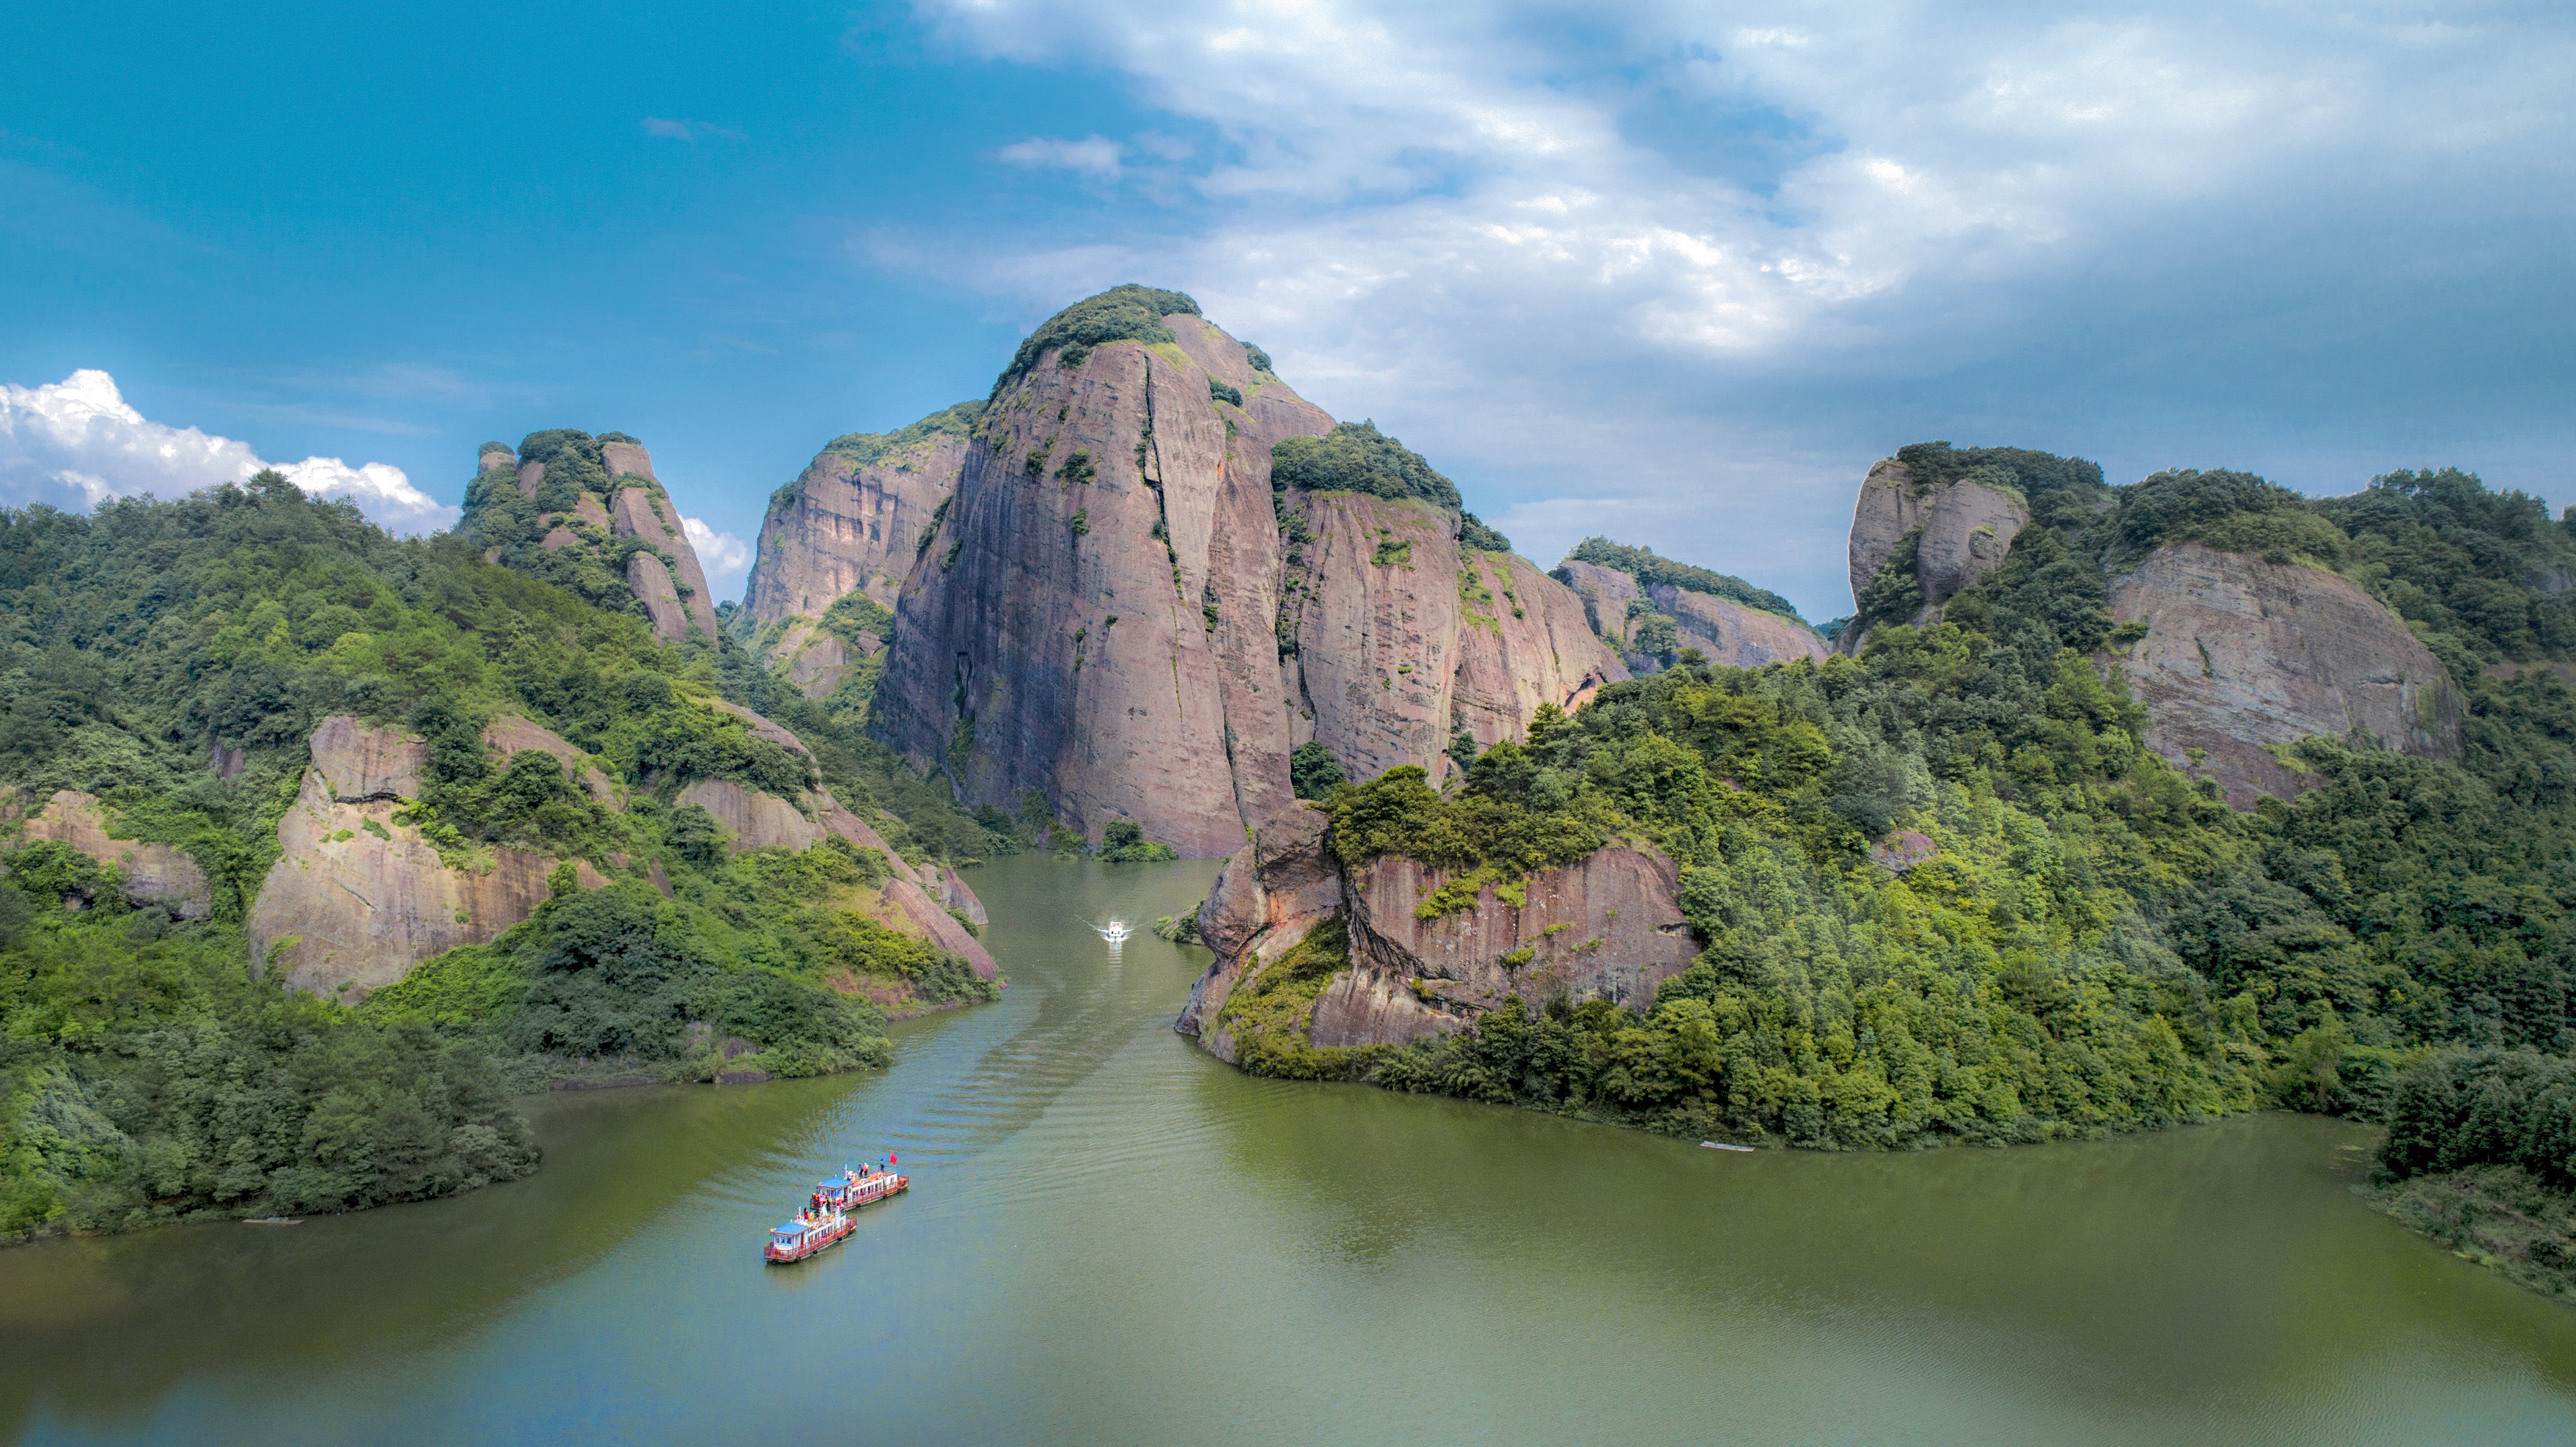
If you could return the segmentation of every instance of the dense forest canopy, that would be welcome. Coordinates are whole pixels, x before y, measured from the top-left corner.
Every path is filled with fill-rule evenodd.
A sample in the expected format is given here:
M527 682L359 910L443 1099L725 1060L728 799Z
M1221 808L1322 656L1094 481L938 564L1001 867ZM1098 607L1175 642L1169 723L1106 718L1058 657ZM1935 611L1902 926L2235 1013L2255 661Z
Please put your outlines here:
M2576 696L2545 662L2567 658L2564 589L2576 572L2576 541L2533 500L2456 472L2390 475L2354 497L2312 502L2242 474L2173 472L2111 491L2091 464L2007 449L1907 449L1931 476L1998 472L2041 502L2002 566L1953 599L1936 628L1882 627L1859 657L1741 669L1689 667L1606 688L1575 717L1542 716L1523 740L1488 748L1445 794L1414 769L1331 791L1330 847L1348 865L1391 852L1502 884L1624 841L1651 845L1681 866L1681 907L1705 950L1641 1018L1607 1003L1531 997L1440 1043L1395 1049L1313 1050L1284 1025L1245 1059L1277 1073L1352 1076L1701 1134L1721 1131L1843 1147L2027 1139L2280 1104L2377 1118L2411 1065L2459 1048L2567 1057L2576 948ZM2153 752L2116 667L2105 563L2186 538L2340 568L2403 615L2451 667L2470 702L2465 755L2457 764L2395 754L2362 739L2309 739L2290 752L2315 787L2238 814ZM1900 873L1869 854L1895 831L1919 831L1937 852ZM2532 1126L2508 1162L2527 1170L2560 1128ZM2565 1077L2544 1070L2513 1087L2558 1102Z
M964 858L1011 845L734 647L661 646L633 614L485 560L475 540L455 535L401 541L272 473L175 502L117 501L84 518L40 508L0 514L0 772L13 816L66 789L96 796L116 832L184 850L212 883L209 918L129 905L113 870L56 842L0 842L0 1238L50 1226L113 1227L178 1216L328 1210L458 1190L532 1170L535 1158L508 1095L584 1059L703 1079L737 1039L735 1067L798 1075L883 1060L882 1014L854 983L897 980L920 999L978 998L991 990L958 960L851 912L849 902L884 879L885 858L840 844L727 855L705 810L673 802L684 783L708 778L789 795L816 784L880 818L890 846L917 859ZM460 863L501 844L564 859L553 899L491 944L449 951L356 1006L287 992L252 967L243 917L273 862L315 724L334 713L408 728L428 746L422 792L396 819ZM520 714L572 743L627 792L623 811L599 806L542 750L503 756L480 741L484 723ZM809 752L786 750L716 706L730 697L798 728ZM554 460L588 456L586 434L555 432L528 444ZM574 860L611 878L607 889L575 889Z

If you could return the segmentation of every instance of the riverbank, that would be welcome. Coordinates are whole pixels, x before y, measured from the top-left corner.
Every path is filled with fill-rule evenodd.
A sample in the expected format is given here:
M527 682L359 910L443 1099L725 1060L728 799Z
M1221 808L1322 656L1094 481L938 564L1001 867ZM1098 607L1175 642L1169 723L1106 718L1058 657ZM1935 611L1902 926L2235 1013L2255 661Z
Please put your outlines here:
M921 1441L1274 1442L1673 1440L2121 1443L2562 1442L2576 1436L2576 1316L2428 1244L2357 1200L2373 1135L2344 1121L2274 1114L2098 1141L1991 1151L1745 1154L1457 1099L1251 1078L1206 1057L1168 1027L1198 965L1148 934L1113 952L1072 917L1154 919L1199 898L1212 864L1121 866L1029 856L978 875L1016 984L997 1005L896 1024L893 1070L731 1089L561 1092L528 1105L545 1171L471 1195L277 1227L201 1226L0 1253L0 1440L742 1440L863 1414L872 1430ZM828 1170L895 1149L916 1189L863 1215L857 1237L791 1273L761 1266L761 1234ZM859 1298L903 1304L881 1318L849 1309Z

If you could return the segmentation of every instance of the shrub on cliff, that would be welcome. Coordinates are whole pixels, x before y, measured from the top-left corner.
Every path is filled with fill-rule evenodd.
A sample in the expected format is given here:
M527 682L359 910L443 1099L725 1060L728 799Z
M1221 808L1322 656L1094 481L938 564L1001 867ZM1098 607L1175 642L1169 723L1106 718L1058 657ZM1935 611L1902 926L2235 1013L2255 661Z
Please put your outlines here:
M1378 431L1371 420L1356 424L1342 423L1324 437L1292 437L1273 445L1273 490L1353 491L1383 498L1420 500L1455 511L1462 503L1454 484L1399 441Z
M1508 537L1484 523L1472 513L1462 512L1458 538L1462 548L1507 554L1512 551L1512 545Z
M860 466L873 464L942 435L969 437L988 406L984 400L966 400L889 433L848 433L832 439L822 450L845 457Z
M1178 858L1177 852L1169 845L1145 839L1141 826L1131 821L1114 821L1105 826L1102 847L1097 857L1102 861L1111 863L1168 861Z
M1047 351L1056 350L1071 353L1117 341L1170 342L1175 337L1162 318L1174 314L1200 315L1198 303L1186 294L1128 283L1079 301L1052 316L1021 343L1013 359L997 379L989 397L998 397L1004 389L1027 373Z
M1290 762L1292 789L1295 797L1308 800L1325 799L1333 788L1346 782L1345 773L1330 751L1320 741L1310 740L1292 750Z

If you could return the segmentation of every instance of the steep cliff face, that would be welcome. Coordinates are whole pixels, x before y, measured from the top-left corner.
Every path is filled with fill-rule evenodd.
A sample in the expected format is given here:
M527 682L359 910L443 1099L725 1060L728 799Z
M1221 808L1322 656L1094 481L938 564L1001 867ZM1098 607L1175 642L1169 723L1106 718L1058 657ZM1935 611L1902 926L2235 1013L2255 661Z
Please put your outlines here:
M1355 774L1406 762L1444 768L1442 752L1461 729L1488 743L1510 734L1542 702L1562 703L1624 670L1582 627L1577 600L1519 560L1462 560L1456 511L1356 494L1288 492L1274 503L1270 453L1282 439L1327 434L1334 425L1215 325L1184 311L1159 319L1173 338L1045 348L996 393L965 452L955 498L904 582L873 713L879 735L924 767L945 767L967 798L1099 836L1110 821L1131 820L1188 855L1226 855L1291 799L1287 756L1301 742L1320 739Z
M1484 887L1470 907L1424 917L1417 911L1449 878L1408 859L1380 858L1354 870L1340 867L1326 848L1326 815L1301 805L1263 825L1249 846L1229 860L1197 917L1201 938L1219 956L1195 985L1175 1028L1231 1062L1238 1050L1224 1005L1235 990L1289 953L1318 926L1339 916L1348 934L1348 966L1331 975L1299 1022L1309 1045L1321 1048L1409 1043L1459 1031L1515 994L1526 1000L1605 998L1643 1011L1661 981L1684 970L1698 951L1679 910L1675 868L1661 855L1614 845L1574 865Z
M1285 505L1310 540L1293 547L1280 609L1297 643L1288 665L1301 711L1291 728L1297 743L1311 737L1324 745L1353 777L1368 778L1401 764L1423 765L1440 778L1451 765L1442 751L1463 731L1481 747L1518 735L1541 704L1566 707L1628 672L1586 624L1582 602L1564 586L1514 555L1461 548L1454 515L1429 503L1346 492L1290 493Z
M1582 603L1585 622L1633 671L1650 672L1661 666L1660 660L1634 648L1646 612L1673 620L1673 648L1696 647L1715 665L1749 667L1801 658L1821 660L1830 652L1815 632L1792 619L1671 583L1642 584L1628 572L1569 557L1554 573Z
M757 560L749 582L744 607L761 624L818 615L847 593L860 590L888 610L895 606L929 520L954 494L968 451L966 429L980 405L952 427L933 426L970 409L953 408L886 438L869 435L839 440L816 456L799 477L772 497L761 529Z
M1327 431L1330 420L1270 377L1254 378L1239 346L1193 315L1164 319L1187 344L1113 343L1094 347L1072 368L1054 351L994 400L964 467L956 500L907 581L875 708L881 736L925 765L945 765L968 796L1022 814L1035 794L1039 813L1097 836L1109 821L1131 819L1182 851L1207 856L1240 847L1246 823L1287 798L1288 721L1268 600L1280 565L1268 478L1269 446L1281 436ZM1240 406L1213 396L1201 356L1231 350L1233 374L1253 383Z
M310 739L312 764L278 830L281 855L266 877L245 922L254 966L278 976L290 987L353 1000L402 978L417 963L453 947L488 942L529 915L548 894L547 877L557 860L508 846L479 852L467 867L451 867L416 829L392 820L402 801L416 794L427 751L418 739L343 716L326 720ZM517 738L543 734L557 748L578 755L571 746L522 719L512 721ZM607 883L589 864L579 864L575 875L584 888Z
M614 434L599 440L580 433L533 434L532 438L574 438L548 444L553 462L535 458L522 461L491 443L478 455L479 478L468 497L465 530L489 544L493 559L525 567L536 563L529 550L563 557L538 570L550 580L579 585L576 575L585 562L615 574L642 607L659 639L679 643L694 635L712 643L718 624L704 570L645 447ZM499 474L515 482L517 497L534 509L493 506L498 493L482 481ZM649 546L639 549L625 543L630 538Z
M2293 796L2304 786L2300 774L2265 748L2313 735L2343 737L2359 729L2393 750L2440 759L2458 758L2465 703L2439 663L2394 614L2351 582L2333 574L2186 543L2159 549L2110 586L2113 619L2147 629L2121 660L2134 696L2151 714L2148 743L2194 776L2216 779L2236 808L2251 808L2259 795Z
M1905 464L1889 458L1875 464L1863 482L1856 504L1848 551L1851 586L1865 613L1856 626L1846 631L1845 646L1856 649L1868 624L1883 622L1921 623L1937 619L1941 605L1980 576L2002 564L2015 537L2032 517L2026 499L2011 491L1962 478L1939 484L1918 479ZM1919 597L1910 594L1900 616L1869 617L1872 589L1892 561L1918 585Z

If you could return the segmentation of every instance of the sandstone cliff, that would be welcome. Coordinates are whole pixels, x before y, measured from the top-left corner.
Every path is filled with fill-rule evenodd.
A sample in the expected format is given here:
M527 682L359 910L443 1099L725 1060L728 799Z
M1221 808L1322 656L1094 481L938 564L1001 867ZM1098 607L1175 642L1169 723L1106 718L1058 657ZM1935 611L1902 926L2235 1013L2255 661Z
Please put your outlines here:
M1640 620L1631 614L1640 610L1672 619L1675 649L1695 647L1717 666L1749 667L1801 658L1821 660L1830 652L1814 631L1795 620L1671 583L1643 584L1624 571L1569 557L1554 573L1582 603L1586 625L1618 653L1631 671L1650 672L1662 666L1660 660L1630 647Z
M969 447L966 432L982 405L966 403L887 436L864 435L840 439L817 455L796 480L773 495L761 529L757 560L749 581L744 607L757 622L773 623L799 616L817 616L849 592L862 591L886 609L894 608L930 517L954 495Z
M475 848L462 858L445 857L395 812L418 795L428 752L417 736L338 715L323 721L309 740L311 760L294 804L279 824L280 857L261 886L246 922L254 963L280 972L290 987L354 998L401 978L423 959L462 945L484 943L529 916L546 897L555 858L513 847ZM785 800L730 781L702 779L685 786L676 802L708 808L730 848L807 848L831 834L884 856L888 878L868 896L866 912L880 923L962 957L985 979L999 975L993 957L951 910L981 922L984 908L953 870L910 866L870 826L825 793ZM562 759L579 787L612 810L625 807L621 792L581 750L527 719L503 716L486 727L483 740L503 756L526 748ZM763 736L803 752L794 734L747 710L719 705L745 719ZM583 888L608 882L588 862L579 862L575 878ZM187 881L174 875L154 896L168 907ZM138 861L169 875L167 862L138 856ZM129 892L146 872L127 867Z
M426 754L423 744L393 728L370 728L346 716L327 719L310 740L312 764L277 831L282 853L266 877L245 921L254 966L281 976L290 987L354 999L403 977L415 964L450 948L489 941L530 914L548 894L547 877L558 861L537 853L505 847L478 851L466 867L452 867L413 827L392 821L401 801L416 794ZM585 862L576 868L584 888L607 882ZM518 738L545 732L522 720L513 721ZM547 733L555 749L579 753Z
M2160 548L2110 586L2114 620L2146 627L2121 660L2134 696L2150 713L2149 744L2196 777L2217 779L2235 808L2250 808L2261 793L2290 798L2303 786L2300 774L2266 748L2313 735L2342 737L2361 730L2391 749L2433 758L2457 758L2465 704L2439 663L2394 614L2351 582L2329 572L2186 544Z
M998 965L979 939L949 911L953 908L982 924L985 909L957 873L937 865L915 868L896 854L876 831L826 793L811 793L794 802L729 781L702 779L685 786L676 803L705 807L717 821L729 851L776 847L802 851L832 834L884 858L889 876L862 910L879 923L964 958L982 979L998 978Z
M1272 495L1271 448L1284 438L1327 434L1334 425L1221 330L1190 312L1160 318L1173 339L1048 348L998 390L967 446L954 499L905 580L872 714L879 736L925 768L946 768L963 797L1100 836L1107 823L1129 819L1187 855L1226 855L1290 800L1288 754L1318 739L1355 775L1406 762L1445 769L1444 749L1462 729L1488 744L1517 730L1541 701L1562 705L1624 670L1578 621L1580 604L1523 562L1462 559L1456 511L1347 493Z
M548 553L574 552L613 567L620 552L626 555L619 575L646 612L658 639L676 644L694 635L712 643L716 636L715 600L676 509L642 445L614 439L595 441L576 433L581 440L580 465L555 464L580 475L572 487L547 488L549 464L542 460L519 461L492 443L477 457L484 475L514 469L518 494L544 508L534 520L543 537L538 546ZM469 506L467 528L483 536L493 528ZM633 538L650 546L642 551L620 545Z
M1847 651L1856 651L1868 626L1878 623L1923 623L1937 620L1941 606L1978 577L2000 565L2032 513L2026 500L2016 492L1963 478L1940 484L1918 479L1905 464L1888 458L1875 464L1863 482L1856 504L1848 551L1850 584L1864 611L1841 641ZM1868 616L1872 589L1892 561L1920 587L1900 616Z
M1219 956L1195 984L1175 1027L1229 1062L1237 1055L1223 1007L1235 988L1292 950L1316 926L1339 915L1349 935L1349 964L1326 981L1302 1022L1309 1044L1321 1048L1408 1043L1462 1030L1515 994L1526 1001L1606 998L1642 1011L1652 1005L1657 984L1686 968L1698 949L1679 912L1675 867L1660 855L1619 846L1602 849L1578 864L1484 887L1471 907L1423 919L1416 911L1450 876L1407 859L1381 858L1354 870L1341 868L1326 849L1325 815L1301 805L1260 827L1252 843L1229 860L1197 917L1201 938Z

